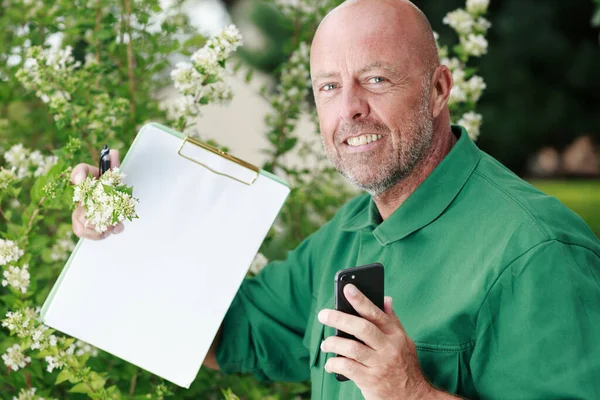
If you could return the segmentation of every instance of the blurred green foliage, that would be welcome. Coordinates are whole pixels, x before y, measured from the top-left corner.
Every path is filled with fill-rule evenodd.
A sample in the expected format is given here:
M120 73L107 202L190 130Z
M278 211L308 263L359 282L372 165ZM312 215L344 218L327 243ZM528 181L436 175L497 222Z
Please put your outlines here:
M562 0L491 0L489 15L492 27L488 36L489 44L488 54L480 59L479 74L484 77L487 87L477 109L484 116L478 145L516 173L522 175L525 171L528 158L543 146L551 146L561 150L581 134L591 134L596 142L600 142L600 79L597 74L600 63L600 46L598 40L598 30L590 22L596 6L591 0L566 1ZM461 6L463 0L447 0L442 3L434 0L414 0L429 17L435 31L439 32L442 40L453 36L445 34L449 28L439 23L445 13Z

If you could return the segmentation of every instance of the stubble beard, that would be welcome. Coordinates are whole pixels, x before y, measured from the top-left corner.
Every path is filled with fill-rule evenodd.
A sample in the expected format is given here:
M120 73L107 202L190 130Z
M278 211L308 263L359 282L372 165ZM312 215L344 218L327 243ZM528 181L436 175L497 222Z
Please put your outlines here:
M370 152L346 154L343 156L323 144L329 159L339 172L352 184L374 196L380 195L403 180L412 173L415 166L427 153L431 145L433 134L433 122L429 109L429 88L424 87L414 118L404 126L403 133L398 136L399 141L398 148L394 148L391 142L386 143L386 149L378 149L379 153L388 149L388 154L381 161ZM341 126L335 134L335 138L344 135L365 132L388 135L391 131L381 122L374 120L355 121ZM371 171L366 177L364 171Z

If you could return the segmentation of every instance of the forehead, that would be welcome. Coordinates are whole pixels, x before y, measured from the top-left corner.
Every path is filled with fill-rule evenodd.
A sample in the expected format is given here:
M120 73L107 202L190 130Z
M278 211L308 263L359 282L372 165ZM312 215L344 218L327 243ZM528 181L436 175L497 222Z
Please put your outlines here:
M388 64L399 70L403 70L407 68L410 61L410 51L405 39L406 35L401 27L396 24L390 24L391 21L380 16L367 16L361 19L354 13L350 15L336 16L335 20L327 21L319 28L311 49L311 74L315 75L332 72L339 73L354 73L364 67L375 63Z

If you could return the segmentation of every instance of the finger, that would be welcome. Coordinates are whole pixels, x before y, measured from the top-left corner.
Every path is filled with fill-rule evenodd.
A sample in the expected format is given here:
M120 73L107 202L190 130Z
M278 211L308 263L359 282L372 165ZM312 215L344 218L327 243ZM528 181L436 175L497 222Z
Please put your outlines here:
M334 357L329 359L328 359L324 366L325 370L330 373L336 373L344 376L351 380L356 384L359 385L368 378L369 368L351 359L343 357Z
M343 331L356 337L367 345L375 350L383 348L387 343L387 339L383 332L375 325L366 319L335 310L324 309L319 312L318 317L319 321L324 324Z
M378 307L352 284L347 284L344 288L344 294L349 303L352 305L359 315L371 322L381 329L385 333L391 333L389 326L391 321L387 314Z
M115 234L121 233L124 229L124 226L121 222L114 226L109 226L107 230L103 232L97 232L92 224L87 221L85 217L85 210L83 206L78 206L72 215L73 219L73 230L78 237L82 237L87 239L98 240L104 239L114 233Z
M330 336L321 343L321 351L334 353L354 360L364 365L369 366L373 366L377 354L373 349L355 340L334 336Z
M110 159L110 164L111 168L118 167L120 167L119 150L115 149L111 149L109 153Z
M80 183L90 174L96 178L98 178L99 174L99 169L91 165L83 163L79 163L72 171L71 176L71 182L76 185Z
M114 234L118 234L124 231L124 227L123 223L119 222L118 224L111 228L109 229L112 229L112 233Z
M105 238L109 235L107 234L100 233L91 228L86 226L84 222L82 222L80 218L81 211L75 210L72 215L72 229L76 236L87 239L94 240L100 240ZM82 207L77 207L82 209L83 213L85 212Z

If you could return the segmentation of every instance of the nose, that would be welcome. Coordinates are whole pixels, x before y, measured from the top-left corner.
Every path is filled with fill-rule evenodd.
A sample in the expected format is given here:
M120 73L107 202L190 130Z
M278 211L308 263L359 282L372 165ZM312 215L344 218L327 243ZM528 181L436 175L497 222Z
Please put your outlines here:
M355 84L344 85L342 89L341 120L349 121L366 118L369 114L370 110L368 102L363 92L359 86Z

